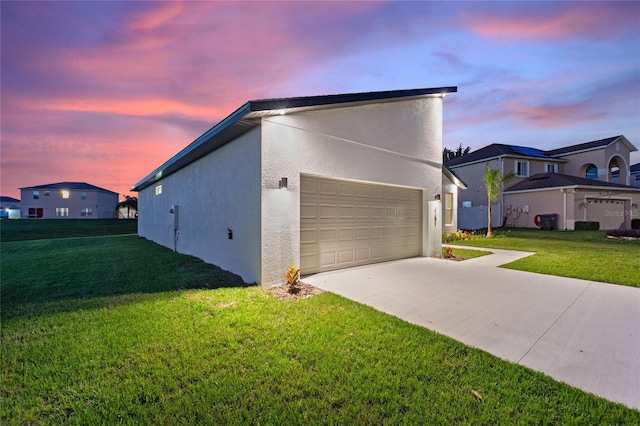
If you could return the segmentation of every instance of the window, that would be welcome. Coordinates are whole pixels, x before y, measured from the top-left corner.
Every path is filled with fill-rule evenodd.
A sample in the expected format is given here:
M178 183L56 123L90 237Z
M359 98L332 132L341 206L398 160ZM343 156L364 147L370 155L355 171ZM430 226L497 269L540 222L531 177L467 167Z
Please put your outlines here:
M59 217L64 217L69 216L69 209L66 207L60 207L56 208L56 216Z
M162 185L157 185L155 188L155 195L159 195L162 194Z
M83 217L92 216L92 208L82 208L81 211L81 216Z
M598 179L598 170L596 166L592 164L591 164L586 167L585 178L588 179L594 180Z
M87 197L87 193L86 192L82 192L80 197L82 201L83 200L86 200Z
M546 172L549 173L558 173L558 165L555 163L547 163L546 166Z
M529 162L527 161L516 161L516 168L515 173L516 171L516 176L521 177L528 177L529 175Z
M62 190L61 193L62 198L64 199L68 199L70 196L70 191L66 190Z
M40 191L33 191L33 199L39 199L40 197Z
M445 225L452 225L453 221L453 193L445 193L444 202L444 221Z
M29 208L28 211L28 217L31 218L42 218L43 216L43 208Z
M44 191L44 196L46 197L50 196L50 191Z
M462 203L462 207L465 208L471 208L472 206L472 201L463 201Z

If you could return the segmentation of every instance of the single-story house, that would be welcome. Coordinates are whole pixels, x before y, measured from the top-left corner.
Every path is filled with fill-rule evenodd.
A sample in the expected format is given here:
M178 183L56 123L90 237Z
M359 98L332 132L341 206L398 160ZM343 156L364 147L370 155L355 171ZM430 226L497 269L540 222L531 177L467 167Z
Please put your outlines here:
M574 229L575 221L589 221L598 222L600 229L631 229L631 220L639 218L640 188L614 183L555 173L541 173L532 176L505 189L503 193L508 226L533 227L540 225L535 223L537 216L545 214L557 214L557 223L554 229Z
M21 218L56 219L94 219L117 218L116 207L118 203L118 193L83 182L61 182L20 188L21 192Z
M0 196L0 218L10 218L12 219L20 217L20 200L12 197L4 196Z
M442 157L443 97L458 91L456 87L446 87L249 101L131 188L138 193L139 235L182 253L193 255L239 275L247 282L279 284L289 265L298 265L305 274L415 256L436 256L441 254L443 172Z

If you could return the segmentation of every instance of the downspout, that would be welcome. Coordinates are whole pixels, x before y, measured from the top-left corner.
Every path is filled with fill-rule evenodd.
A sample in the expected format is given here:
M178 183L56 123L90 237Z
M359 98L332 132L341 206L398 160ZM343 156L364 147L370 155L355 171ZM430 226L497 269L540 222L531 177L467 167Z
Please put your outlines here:
M563 220L564 226L563 228L566 232L567 228L567 194L564 188L560 188L560 189L563 194Z
M499 217L500 221L500 225L501 227L504 223L504 191L504 180L501 184L501 189L500 210L500 215ZM504 157L500 157L500 163L501 175L504 176L505 169L504 168Z

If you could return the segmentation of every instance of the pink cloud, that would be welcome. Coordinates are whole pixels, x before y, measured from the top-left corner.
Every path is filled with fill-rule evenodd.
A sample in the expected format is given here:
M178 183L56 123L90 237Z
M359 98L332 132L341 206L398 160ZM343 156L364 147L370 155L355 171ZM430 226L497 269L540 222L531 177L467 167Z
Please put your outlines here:
M606 117L606 113L594 111L592 105L585 103L579 103L559 105L529 105L523 102L506 102L504 106L507 113L513 118L523 121L526 126L532 128L553 128L570 127L594 121L600 120Z
M501 6L499 10L492 8L488 9L484 8L481 12L464 12L463 16L467 26L471 31L487 37L497 37L507 39L540 39L545 40L572 37L603 38L610 38L629 28L636 30L640 22L640 3L634 2L575 2L558 5L557 3L538 3L532 8L515 8Z

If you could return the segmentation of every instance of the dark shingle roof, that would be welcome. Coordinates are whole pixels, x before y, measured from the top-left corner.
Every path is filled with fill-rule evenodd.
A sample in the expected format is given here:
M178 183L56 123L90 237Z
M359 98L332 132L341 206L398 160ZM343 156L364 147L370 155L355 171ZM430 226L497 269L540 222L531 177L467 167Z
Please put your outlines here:
M534 148L502 144L492 144L463 156L445 163L446 166L451 168L459 165L485 161L491 159L505 156L544 159L555 161L568 161L559 157L572 153L605 147L621 138L629 146L632 151L636 150L634 146L629 143L624 136L621 135L595 141L573 145L562 148L546 151Z
M640 188L628 186L620 184L588 179L574 176L555 173L538 173L507 188L504 192L560 187L570 187L574 186L585 187L603 187L629 190L640 191Z
M18 189L51 190L78 190L99 191L113 193L118 193L83 182L60 182L58 183L46 184L42 185L34 186L20 188Z
M4 196L0 196L0 202L7 203L17 203L21 201L12 197Z
M605 147L621 137L623 135L619 135L613 137L569 146L553 150L547 151L549 155L554 156L559 156L564 155L575 152Z
M462 164L466 164L504 156L522 157L553 160L557 161L558 159L552 157L542 150L534 148L521 146L501 144L492 144L473 152L445 163L446 166L450 168Z

